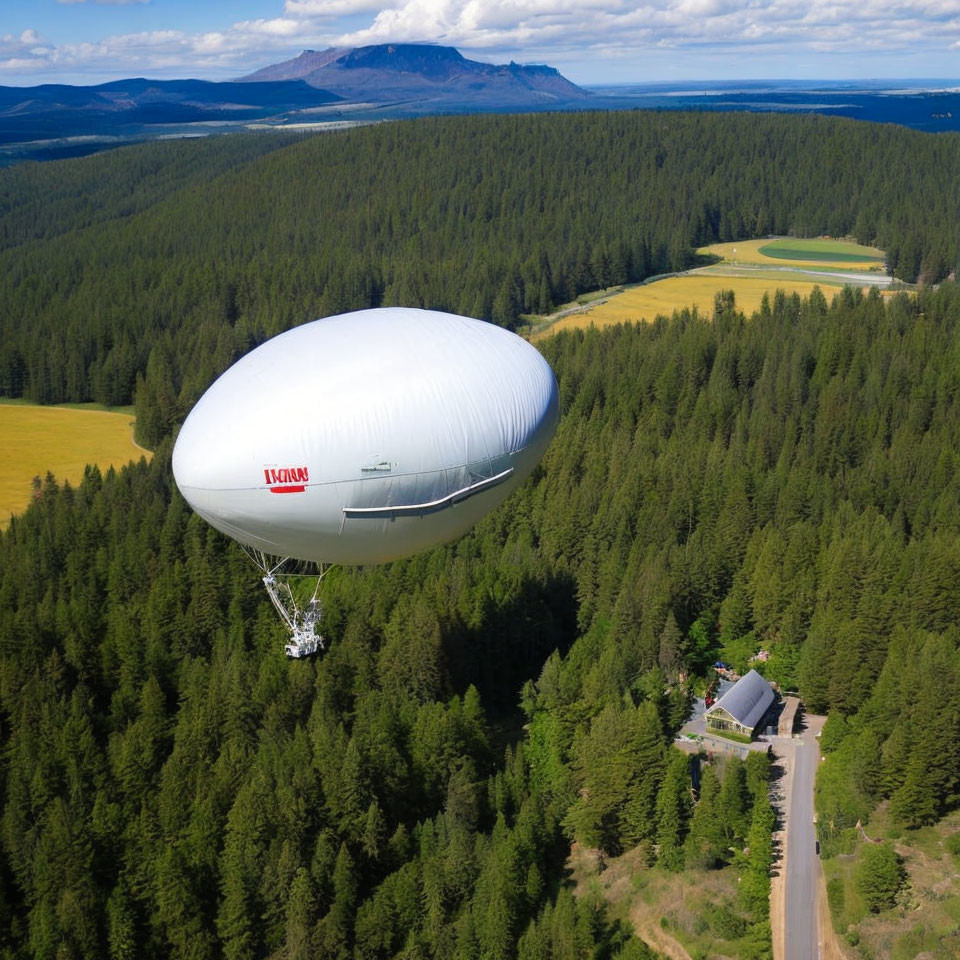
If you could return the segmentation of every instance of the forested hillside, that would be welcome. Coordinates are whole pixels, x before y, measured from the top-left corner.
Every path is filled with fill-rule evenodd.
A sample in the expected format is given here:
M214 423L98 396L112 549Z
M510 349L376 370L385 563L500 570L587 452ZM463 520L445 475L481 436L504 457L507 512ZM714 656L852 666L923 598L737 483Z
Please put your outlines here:
M557 336L543 344L560 384L562 416L556 440L529 483L458 543L388 567L335 571L324 583L326 654L314 663L283 660L278 625L242 552L189 512L171 483L168 440L152 462L62 489L49 480L37 501L0 539L0 785L3 795L0 877L0 947L8 957L447 957L459 960L643 957L647 951L589 898L575 902L561 881L572 838L614 852L639 843L656 869L713 868L736 853L745 879L735 909L745 958L768 955L765 903L771 817L761 769L732 767L722 781L705 774L696 809L688 803L687 766L667 746L687 707L679 669L704 667L721 644L771 648L768 674L799 689L813 708L833 711L826 799L834 797L825 841L885 796L905 824L927 821L959 803L960 603L960 288L946 284L913 298L844 293L832 303L778 296L748 321L720 297L717 315Z
M230 170L243 167L267 153L301 140L301 134L273 134L261 136L215 137L188 142L158 142L116 150L93 158L55 163L24 164L5 169L0 177L0 251L34 240L47 240L95 225L106 224L138 214L172 195L209 182Z
M425 305L514 325L519 312L542 311L585 290L685 267L697 245L771 233L853 235L889 252L890 266L902 279L938 281L955 268L960 250L960 138L813 116L625 112L428 119L390 124L288 142L280 135L222 138L212 142L148 145L57 164L0 171L4 250L0 254L0 394L45 402L90 400L123 405L136 396L140 439L153 447L178 423L206 385L237 356L282 329L324 315L380 304Z

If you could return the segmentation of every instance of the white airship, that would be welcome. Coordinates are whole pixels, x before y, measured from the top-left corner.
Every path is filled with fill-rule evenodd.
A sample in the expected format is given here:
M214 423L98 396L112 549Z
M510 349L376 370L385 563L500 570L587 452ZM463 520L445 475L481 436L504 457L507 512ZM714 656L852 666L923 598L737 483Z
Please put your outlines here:
M381 308L330 317L297 327L268 341L238 361L209 388L185 420L173 452L173 472L182 496L206 521L244 546L263 568L265 585L293 635L287 654L299 657L323 644L315 631L319 611L315 596L302 610L279 574L288 558L324 564L376 564L400 558L460 537L523 482L544 453L555 431L558 413L558 390L552 370L537 350L521 338L493 324L440 312L405 308Z

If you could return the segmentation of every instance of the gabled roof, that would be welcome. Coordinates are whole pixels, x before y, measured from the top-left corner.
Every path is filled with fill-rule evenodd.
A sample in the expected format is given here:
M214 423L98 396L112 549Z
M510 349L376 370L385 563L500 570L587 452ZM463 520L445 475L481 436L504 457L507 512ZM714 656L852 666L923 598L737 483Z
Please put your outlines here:
M715 711L722 709L745 727L752 729L758 724L773 702L775 697L773 689L756 670L750 670L712 706L704 712L707 718Z

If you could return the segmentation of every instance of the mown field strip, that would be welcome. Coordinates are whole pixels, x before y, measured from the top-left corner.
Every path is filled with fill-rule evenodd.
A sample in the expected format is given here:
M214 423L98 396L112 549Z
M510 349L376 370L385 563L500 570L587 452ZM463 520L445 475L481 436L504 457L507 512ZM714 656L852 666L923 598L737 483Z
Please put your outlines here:
M867 258L862 253L840 251L826 252L814 255L810 250L803 246L793 247L772 244L760 248L760 252L763 256L780 260L801 261L816 260L839 265L856 264L869 260L878 266L883 263L882 258Z
M32 480L35 476L45 477L49 471L59 480L76 484L81 480L87 464L96 464L103 471L111 466L118 467L146 455L148 459L153 455L133 442L133 418L131 414L82 409L14 404L0 404L0 440L4 454L0 463L0 528L6 528L11 513L20 513L28 506L33 493Z
M849 242L827 239L767 238L714 244L698 249L699 254L717 256L730 263L754 263L773 267L777 265L835 267L841 265L847 269L870 271L882 270L884 265L884 252L878 249Z
M884 261L884 252L878 249L850 241L825 238L807 239L787 237L771 241L759 249L762 255L769 256L787 256L789 251L790 259L800 256L810 259L823 259L831 262L838 259L855 259Z

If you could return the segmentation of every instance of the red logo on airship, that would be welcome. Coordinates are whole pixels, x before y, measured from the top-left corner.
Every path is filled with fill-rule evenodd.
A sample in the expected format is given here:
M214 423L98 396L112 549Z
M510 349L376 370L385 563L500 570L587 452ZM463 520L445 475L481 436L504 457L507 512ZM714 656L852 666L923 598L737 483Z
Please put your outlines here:
M309 480L308 468L304 466L296 467L272 468L264 468L265 480L271 493L301 493L305 491L305 485Z

